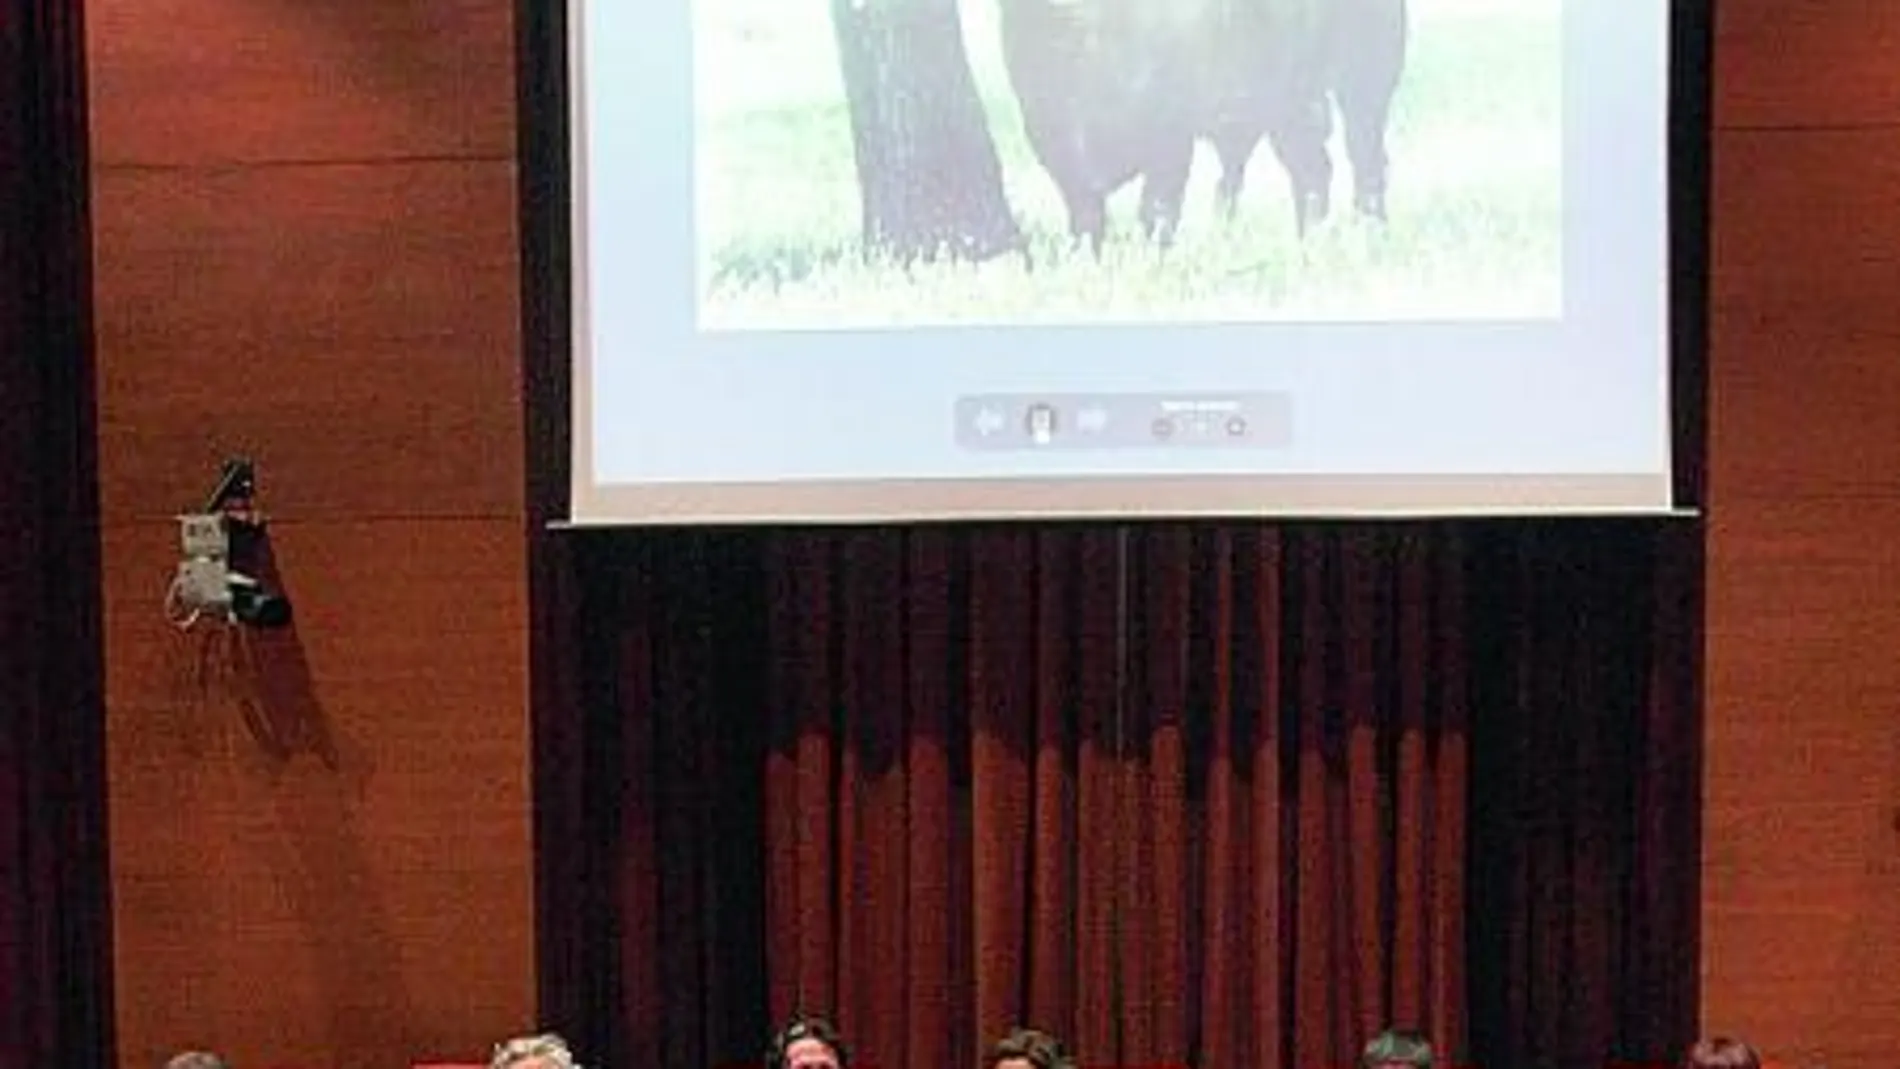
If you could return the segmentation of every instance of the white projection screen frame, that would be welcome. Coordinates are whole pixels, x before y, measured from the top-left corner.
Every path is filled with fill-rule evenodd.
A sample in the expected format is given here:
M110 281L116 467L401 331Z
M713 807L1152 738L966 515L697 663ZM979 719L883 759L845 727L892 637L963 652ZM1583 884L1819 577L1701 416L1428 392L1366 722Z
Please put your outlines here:
M1671 512L1671 48L1670 0L1590 6L1551 0L1377 0L1402 11L1403 43L1382 125L1389 170L1382 199L1362 201L1351 113L1338 86L1322 95L1330 128L1313 136L1332 172L1323 216L1299 196L1300 168L1273 144L1289 126L1261 132L1233 210L1220 202L1221 147L1204 131L1189 138L1187 183L1165 237L1154 234L1140 176L1107 196L1101 248L1082 227L1049 135L1023 119L1064 89L1038 80L1022 53L1053 55L1049 26L1010 13L1080 11L1105 0L959 0L964 70L993 146L1010 234L999 252L954 253L970 228L906 252L869 236L841 19L878 8L872 3L785 4L780 0L683 0L662 6L569 0L565 35L568 263L571 346L571 523L577 526L1103 518L1635 514ZM1162 174L1170 151L1144 144L1138 166ZM1187 25L1182 40L1210 40L1208 27Z

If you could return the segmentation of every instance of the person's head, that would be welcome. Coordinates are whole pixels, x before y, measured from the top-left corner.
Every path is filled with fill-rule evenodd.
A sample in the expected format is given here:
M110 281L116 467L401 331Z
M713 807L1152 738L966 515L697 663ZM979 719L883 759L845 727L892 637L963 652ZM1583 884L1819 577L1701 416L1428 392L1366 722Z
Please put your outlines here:
M1761 1069L1761 1060L1757 1051L1748 1044L1740 1040L1724 1036L1718 1036L1699 1041L1688 1049L1683 1060L1683 1069Z
M570 1049L564 1038L554 1032L510 1039L496 1046L489 1064L490 1069L576 1069L576 1064Z
M205 1051L187 1051L176 1054L167 1061L165 1069L229 1069L228 1063L220 1056L214 1053Z
M775 1034L766 1053L766 1069L849 1069L849 1053L837 1029L824 1017L800 1014L796 1016Z
M1434 1069L1435 1054L1429 1041L1420 1033L1407 1030L1386 1030L1367 1043L1360 1061L1361 1069Z
M986 1061L986 1069L1074 1069L1073 1060L1054 1036L1036 1029L1016 1028L993 1046Z

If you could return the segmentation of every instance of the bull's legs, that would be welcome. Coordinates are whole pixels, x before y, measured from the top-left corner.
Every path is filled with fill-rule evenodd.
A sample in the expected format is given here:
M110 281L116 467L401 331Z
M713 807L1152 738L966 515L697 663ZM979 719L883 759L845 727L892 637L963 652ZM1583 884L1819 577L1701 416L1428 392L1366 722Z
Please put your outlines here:
M1347 154L1353 170L1354 207L1361 215L1381 221L1386 220L1386 197L1388 162L1386 134L1395 81L1369 76L1370 72L1342 80L1337 92L1343 122Z
M1085 244L1093 254L1100 256L1104 244L1106 228L1106 197L1098 191L1075 188L1063 188L1062 192L1069 219L1070 231L1078 247Z
M1408 32L1405 0L1353 0L1338 4L1333 17L1339 22L1334 39L1341 53L1335 59L1336 80L1335 91L1343 121L1347 152L1354 174L1354 205L1358 213L1381 221L1385 220L1388 161L1386 140L1391 104L1404 68Z
M1144 174L1139 213L1141 222L1148 237L1164 248L1169 247L1174 240L1182 212L1186 187L1193 161L1194 139L1184 128L1179 134L1156 146L1149 166Z
M1063 200L1074 245L1078 249L1085 244L1099 256L1105 240L1106 220L1106 192L1090 179L1089 157L1079 116L1068 109L1032 110L1025 104L1025 132L1033 152Z
M1230 220L1237 215L1239 198L1244 186L1248 165L1260 138L1258 131L1224 131L1214 136L1213 143L1221 165L1221 172L1216 189L1217 209L1222 218Z
M1270 140L1291 181L1297 233L1303 237L1329 214L1333 170L1327 143L1331 130L1330 103L1323 97L1318 97L1290 110L1270 133Z
M1388 162L1385 145L1384 108L1378 108L1378 118L1367 115L1356 117L1348 110L1345 127L1347 151L1353 168L1354 188L1354 207L1360 214L1382 222L1386 220L1386 187Z

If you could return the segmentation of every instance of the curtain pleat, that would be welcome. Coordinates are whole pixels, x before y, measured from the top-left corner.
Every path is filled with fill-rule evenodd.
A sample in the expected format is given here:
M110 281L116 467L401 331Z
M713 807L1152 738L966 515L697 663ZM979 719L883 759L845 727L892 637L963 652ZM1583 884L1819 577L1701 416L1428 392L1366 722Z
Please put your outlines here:
M1007 1028L1026 1024L1062 1035L1085 1065L1281 1069L1351 1065L1368 1037L1387 1027L1422 1029L1456 1063L1532 1052L1583 1069L1585 1055L1661 1056L1694 1025L1674 1017L1631 1029L1632 976L1672 1008L1691 1004L1654 954L1631 956L1631 934L1683 899L1629 883L1640 870L1680 880L1668 850L1693 831L1693 799L1666 786L1692 756L1693 687L1653 665L1655 648L1683 649L1695 614L1654 586L1693 578L1649 532L1442 524L1171 525L696 532L641 536L642 552L606 554L589 566L619 579L620 598L601 624L623 636L596 670L614 675L614 713L582 717L609 754L614 782L593 794L617 835L572 846L614 857L611 915L593 919L620 945L616 982L576 1029L616 1052L654 1050L678 1069L755 1058L772 1023L801 1010L834 1016L866 1069L968 1067ZM1658 760L1632 740L1666 732L1675 756ZM1631 798L1663 799L1665 817L1633 808Z
M72 0L0 0L0 536L7 550L0 554L0 1066L54 1065L88 1069L113 1062L112 933L106 837L105 725L102 688L100 547L91 322L89 183L83 5Z

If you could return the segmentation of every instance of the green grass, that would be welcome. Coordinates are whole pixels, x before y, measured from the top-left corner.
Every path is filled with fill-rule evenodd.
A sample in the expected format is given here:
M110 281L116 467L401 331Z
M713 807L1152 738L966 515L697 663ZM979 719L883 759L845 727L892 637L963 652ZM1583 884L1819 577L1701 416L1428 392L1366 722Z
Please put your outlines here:
M1101 258L1073 249L1061 200L1031 153L1002 70L992 0L963 0L967 45L1003 165L1009 200L1031 244L1033 271L1015 256L980 265L949 263L904 267L865 261L858 242L859 204L849 129L826 4L819 0L695 0L698 241L702 328L711 329L826 329L933 324L1502 318L1557 316L1562 288L1560 0L1413 0L1412 49L1389 131L1391 221L1383 229L1351 217L1349 165L1336 137L1332 219L1298 243L1285 173L1264 143L1254 158L1237 219L1219 220L1212 200L1218 165L1205 147L1196 160L1178 243L1164 254L1138 236L1133 183L1110 202L1111 239Z

